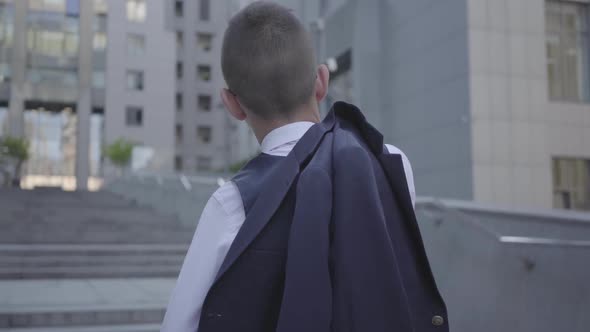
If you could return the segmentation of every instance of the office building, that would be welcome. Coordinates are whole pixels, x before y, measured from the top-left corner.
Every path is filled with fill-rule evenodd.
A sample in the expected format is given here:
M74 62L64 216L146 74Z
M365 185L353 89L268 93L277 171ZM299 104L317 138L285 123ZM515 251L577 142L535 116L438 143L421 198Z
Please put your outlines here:
M156 0L109 0L109 14L106 83L106 102L104 136L107 144L121 138L131 141L138 145L134 149L134 157L131 166L133 170L168 174L173 171L175 142L174 141L175 115L174 101L175 95L175 49L174 34L166 28L165 13L166 1Z
M104 160L101 156L103 146L119 138L125 138L137 144L137 151L146 156L142 168L159 171L172 170L174 150L174 36L164 28L164 4L158 0L17 0L0 0L0 135L24 137L30 142L31 156L24 170L25 186L42 185L58 185L70 189L75 188L74 175L79 188L86 188L88 177L95 179L102 176Z
M100 130L105 101L104 87L107 13L105 1L100 0L79 2L71 0L54 1L44 0L0 0L0 117L2 134L28 138L31 148L31 158L24 172L30 176L44 175L62 177L72 177L77 173L79 180L79 187L86 188L88 176L98 175L100 154Z
M344 99L359 104L369 119L385 134L385 139L404 150L412 162L418 195L472 200L507 207L590 209L590 101L588 16L590 3L584 0L415 0L319 1L312 6L309 1L281 1L292 8L308 24L320 47L322 61L328 62L333 70L330 94L331 100Z
M233 163L248 157L255 153L255 145L252 141L252 136L245 125L230 118L224 108L220 98L220 89L225 86L221 69L220 58L223 34L229 19L241 6L241 2L228 0L221 1L203 0L176 0L167 2L167 14L168 28L175 34L176 50L175 73L176 77L175 104L176 115L175 134L176 154L174 158L174 167L176 171L188 174L224 170Z

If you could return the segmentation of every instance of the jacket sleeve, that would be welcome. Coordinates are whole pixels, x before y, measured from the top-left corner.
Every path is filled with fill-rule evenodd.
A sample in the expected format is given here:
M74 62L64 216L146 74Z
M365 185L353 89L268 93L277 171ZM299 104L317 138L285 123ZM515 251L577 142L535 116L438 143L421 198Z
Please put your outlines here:
M331 281L333 296L333 306L331 331L365 332L370 331L411 331L412 328L405 317L409 317L407 301L404 293L395 252L389 236L378 186L376 182L376 173L378 165L364 148L347 143L339 152L333 162L333 209L332 222L333 236L330 253L332 262L331 273Z

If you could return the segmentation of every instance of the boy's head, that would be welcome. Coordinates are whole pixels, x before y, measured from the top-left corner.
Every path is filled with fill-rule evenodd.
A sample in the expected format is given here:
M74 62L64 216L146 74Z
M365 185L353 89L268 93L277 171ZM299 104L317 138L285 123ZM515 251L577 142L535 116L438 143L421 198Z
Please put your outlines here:
M221 59L222 70L228 89L222 90L222 98L229 111L239 119L254 118L264 121L282 122L291 119L296 119L299 111L311 108L317 110L317 102L325 96L327 88L328 72L324 66L317 67L311 40L306 29L290 10L272 2L259 1L251 4L235 15L230 21L224 36Z

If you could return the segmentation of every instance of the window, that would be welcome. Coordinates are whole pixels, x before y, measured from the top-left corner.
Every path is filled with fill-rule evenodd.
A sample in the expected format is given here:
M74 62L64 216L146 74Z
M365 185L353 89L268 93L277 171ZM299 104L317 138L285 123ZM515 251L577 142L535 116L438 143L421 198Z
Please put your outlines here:
M198 126L197 129L197 137L200 142L205 143L209 143L211 140L212 131L211 127L207 126Z
M71 56L77 56L78 52L78 34L76 33L65 33L65 41L64 50L66 55ZM104 40L105 46L106 48L106 35ZM99 42L95 40L93 42L95 45ZM97 47L93 45L95 48Z
M210 1L208 0L200 0L199 13L200 20L204 21L208 21L210 18Z
M143 122L143 108L134 106L130 106L126 108L126 122L127 126L142 126Z
M183 129L182 125L178 124L177 124L175 129L176 143L177 144L181 144L183 139Z
M40 54L48 56L59 57L63 56L64 50L64 45L65 37L64 32L60 31L37 30L33 29L29 29L27 38L28 46L29 50L34 52Z
M95 26L93 28L95 32L106 32L107 30L107 16L106 12L104 13L95 13L93 25ZM95 2L96 6L97 2Z
M144 54L145 52L145 38L143 35L135 34L128 34L127 39L127 54L131 56L140 56Z
M183 75L183 63L179 61L178 61L176 65L176 75L177 79L182 79Z
M176 156L175 159L174 163L175 165L175 170L178 171L182 171L183 167L183 160L181 156Z
M555 158L553 161L553 181L554 207L558 208L584 210L590 210L590 160L567 158Z
M108 10L108 6L107 5L106 0L94 0L94 10L97 14L101 15L106 16Z
M590 96L589 75L589 68L588 17L588 5L576 2L572 2L548 0L546 4L546 42L547 64L548 86L549 98L553 100L582 101L588 101Z
M211 170L211 157L199 156L196 159L196 170L199 171L207 171Z
M73 87L77 85L78 79L77 70L72 69L56 68L43 68L38 67L34 68L30 68L27 72L27 77L28 81L34 84L50 84L54 86L62 86Z
M197 44L199 48L200 49L206 52L210 51L212 47L212 45L213 35L209 33L197 33Z
M94 35L93 42L93 46L94 50L103 50L106 48L107 44L107 38L105 33L103 32L96 32Z
M12 45L14 24L13 23L14 17L13 8L12 4L6 4L0 3L0 47L9 47Z
M6 63L0 63L0 83L6 82L10 82L11 72L11 68L10 64Z
M183 15L183 1L179 0L175 1L175 13L176 17L182 17Z
M200 80L205 81L210 81L211 79L211 67L208 65L198 65L197 68L197 75Z
M210 95L199 95L197 99L198 99L198 107L200 111L210 111L211 109L212 100Z
M103 71L94 71L92 77L92 86L95 88L104 88L105 86L105 72Z
M130 90L140 91L144 89L144 76L142 71L130 70L128 71L127 72L127 89Z
M176 45L177 49L182 49L184 45L183 40L183 32L181 31L177 31L176 34Z
M146 0L127 0L127 19L132 22L144 22L146 17Z
M66 0L29 0L29 9L32 10L51 12L55 12L66 13ZM68 0L68 5L71 6L72 1Z
M180 93L176 93L176 110L178 111L182 110L183 106L183 95Z

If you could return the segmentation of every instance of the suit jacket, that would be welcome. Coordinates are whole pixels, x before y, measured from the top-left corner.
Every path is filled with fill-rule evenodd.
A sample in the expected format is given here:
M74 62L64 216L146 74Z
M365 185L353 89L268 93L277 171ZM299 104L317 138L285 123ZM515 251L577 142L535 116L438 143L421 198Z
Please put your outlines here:
M352 105L338 102L323 122L312 127L301 139L290 154L265 173L259 192L219 271L216 279L204 302L199 331L298 331L363 331L448 331L446 308L436 286L424 249L408 190L400 156L387 154L381 134L367 122L359 110Z

